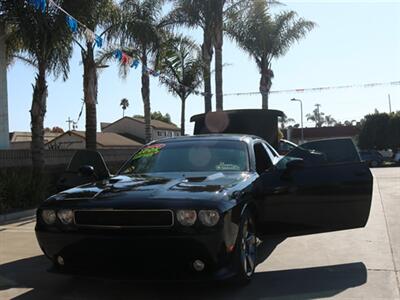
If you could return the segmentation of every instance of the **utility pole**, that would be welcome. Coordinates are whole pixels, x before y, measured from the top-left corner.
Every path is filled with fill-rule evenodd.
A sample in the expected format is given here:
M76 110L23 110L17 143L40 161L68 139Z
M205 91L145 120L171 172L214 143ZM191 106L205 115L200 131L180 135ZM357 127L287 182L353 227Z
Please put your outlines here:
M74 121L70 119L70 118L69 116L67 121L66 121L68 124L68 128L69 132L71 129L71 125L72 123L74 128Z
M391 114L392 112L391 105L391 101L390 94L388 94L389 109L389 113Z

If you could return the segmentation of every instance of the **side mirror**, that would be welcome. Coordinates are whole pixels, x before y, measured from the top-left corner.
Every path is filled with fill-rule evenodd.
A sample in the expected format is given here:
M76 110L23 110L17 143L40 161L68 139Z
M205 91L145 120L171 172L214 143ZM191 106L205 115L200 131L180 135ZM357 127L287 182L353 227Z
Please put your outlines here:
M91 177L95 175L94 168L93 166L89 165L84 165L80 167L78 171L80 176L87 177Z

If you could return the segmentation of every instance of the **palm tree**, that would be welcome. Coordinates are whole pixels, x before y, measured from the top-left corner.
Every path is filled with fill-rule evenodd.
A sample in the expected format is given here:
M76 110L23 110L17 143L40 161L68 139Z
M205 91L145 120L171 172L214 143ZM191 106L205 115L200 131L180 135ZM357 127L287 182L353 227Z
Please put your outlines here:
M47 80L47 76L51 73L56 77L62 75L64 80L66 80L69 72L69 62L72 52L72 37L65 21L65 15L52 6L47 6L44 11L37 9L30 4L30 1L22 0L0 0L0 6L4 12L5 18L15 21L18 37L23 48L19 55L22 60L36 68L37 73L33 87L32 105L30 110L31 116L31 122L32 140L31 147L34 178L40 179L43 172L45 162L43 154L44 148L44 128L43 124L46 111L46 105L48 93Z
M203 40L201 48L203 69L204 95L204 105L205 113L212 111L212 99L211 76L211 64L213 56L213 31L215 27L214 25L215 7L216 1L210 0L173 0L175 8L171 13L171 17L175 22L177 24L185 25L191 28L195 28L200 27L203 32Z
M65 8L70 12L80 21L85 24L89 28L79 27L79 34L74 41L79 47L81 51L82 62L83 66L83 87L86 118L86 134L85 136L87 149L96 150L97 144L97 111L98 81L98 69L104 67L101 61L96 61L95 57L96 37L92 34L99 28L103 31L98 37L103 38L117 20L117 8L113 0L83 0L81 1L71 1L65 2Z
M270 15L267 2L263 0L249 0L250 4L249 8L239 13L231 13L227 26L227 32L238 44L244 50L255 60L261 74L260 85L260 91L262 95L262 109L268 109L268 98L271 87L274 74L271 67L272 59L283 56L288 51L293 43L304 37L311 30L315 27L315 23L306 20L302 18L297 18L297 14L292 11L285 11L280 13L275 16Z
M124 118L125 111L129 106L129 100L127 98L123 98L120 103L121 108L122 107L123 112L123 116Z
M166 26L170 24L167 18L162 17L162 8L164 0L123 0L121 3L121 23L116 29L112 31L123 46L125 51L131 55L138 58L142 65L142 73L141 80L142 86L141 90L144 107L145 131L145 139L147 143L151 140L151 124L150 89L149 66L150 60L155 58L162 42L162 37ZM122 75L126 76L129 69L129 65L121 64Z
M286 114L282 114L284 115L281 118L280 116L278 121L279 121L281 126L281 130L284 130L286 128L288 124L295 123L295 120L292 118L288 118Z
M331 115L326 115L325 118L325 123L329 126L334 126L338 123L337 122Z
M160 77L161 83L168 87L170 92L178 96L181 100L181 135L185 135L185 106L188 96L201 85L202 63L201 55L199 47L190 39L180 36L169 38L160 54L160 58L158 62L158 68L168 77Z
M326 115L322 112L320 112L319 107L318 105L313 111L312 114L307 114L306 117L308 121L316 122L315 123L315 127L322 127L323 124L326 123L325 117L324 116Z

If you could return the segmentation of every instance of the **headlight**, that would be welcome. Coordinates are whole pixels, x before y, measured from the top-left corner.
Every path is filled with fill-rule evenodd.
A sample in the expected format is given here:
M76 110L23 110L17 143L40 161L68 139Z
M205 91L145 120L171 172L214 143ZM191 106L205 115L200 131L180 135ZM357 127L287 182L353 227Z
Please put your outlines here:
M195 210L178 210L176 214L178 222L182 225L185 226L191 226L195 223L197 218L197 214Z
M72 210L68 209L62 209L57 212L57 215L61 222L66 225L73 223L74 218L74 214Z
M209 227L215 226L218 222L220 218L218 211L214 210L201 210L199 213L199 218L202 224Z
M56 214L54 210L52 210L46 209L42 211L41 216L43 220L46 224L51 225L55 223L56 219Z

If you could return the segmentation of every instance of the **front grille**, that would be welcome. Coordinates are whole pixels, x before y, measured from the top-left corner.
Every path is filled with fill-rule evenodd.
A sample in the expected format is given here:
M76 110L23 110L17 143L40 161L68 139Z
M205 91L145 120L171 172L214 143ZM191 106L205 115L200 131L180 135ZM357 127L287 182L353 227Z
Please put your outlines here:
M75 210L75 224L79 226L98 227L115 227L119 228L130 227L170 227L174 224L173 212L170 210Z

